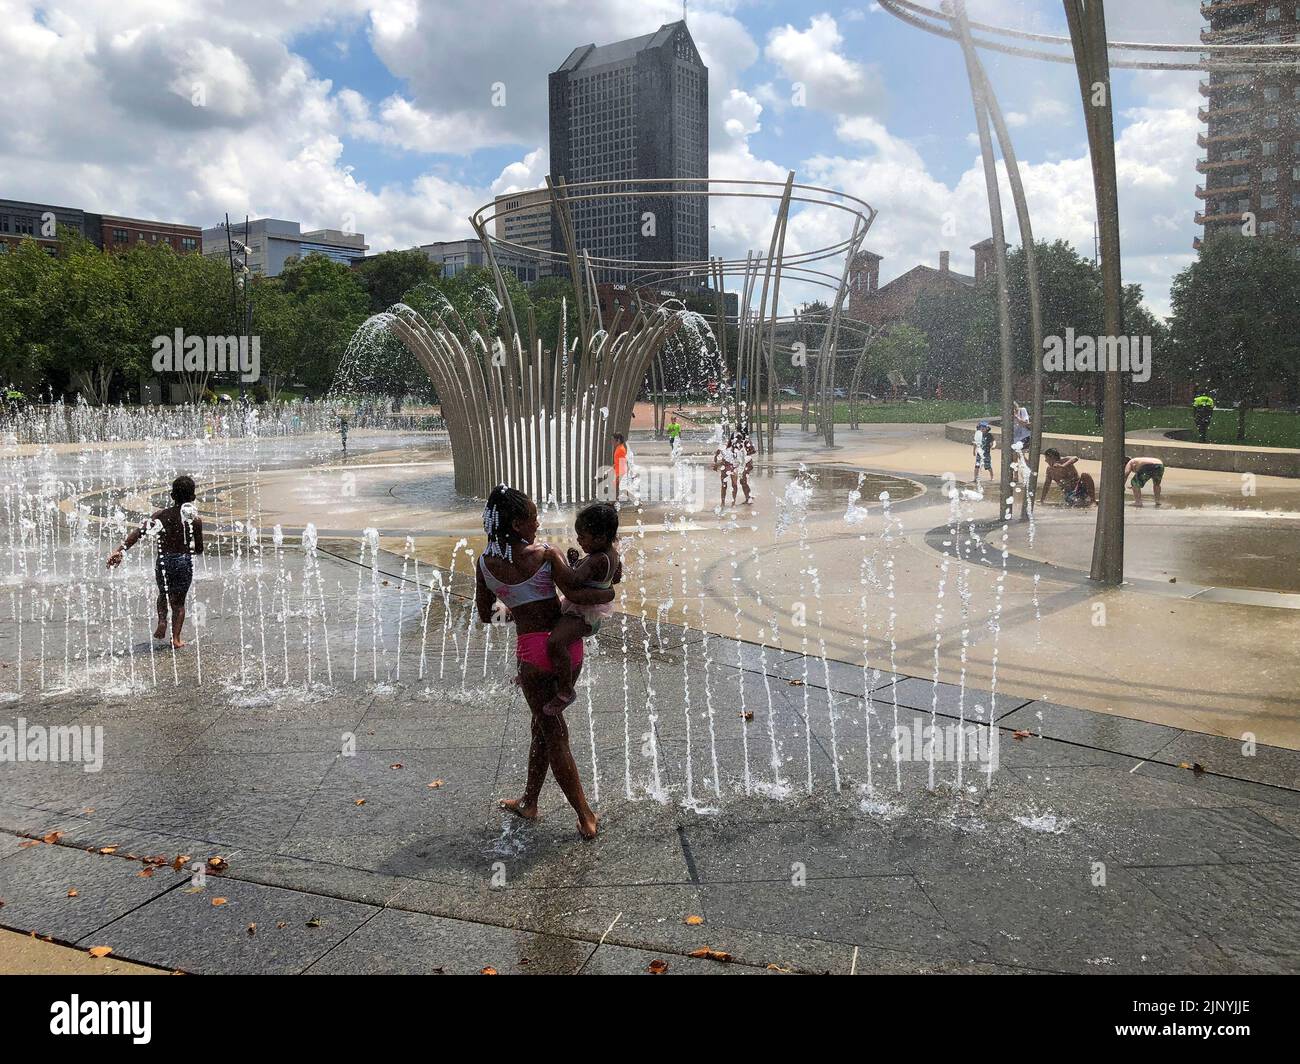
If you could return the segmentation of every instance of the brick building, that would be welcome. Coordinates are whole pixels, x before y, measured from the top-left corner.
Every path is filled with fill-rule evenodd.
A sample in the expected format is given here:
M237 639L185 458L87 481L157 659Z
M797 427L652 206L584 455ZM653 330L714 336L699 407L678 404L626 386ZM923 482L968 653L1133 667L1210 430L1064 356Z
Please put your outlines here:
M964 274L951 269L949 251L940 251L938 268L919 264L884 285L879 284L881 256L865 249L857 254L850 269L848 311L850 317L882 328L905 320L923 293L973 287L994 272L993 239L988 238L972 246L975 258L974 275Z
M100 219L100 238L97 242L105 251L120 251L139 244L151 245L166 244L178 253L202 253L202 232L199 227L184 224L102 215Z

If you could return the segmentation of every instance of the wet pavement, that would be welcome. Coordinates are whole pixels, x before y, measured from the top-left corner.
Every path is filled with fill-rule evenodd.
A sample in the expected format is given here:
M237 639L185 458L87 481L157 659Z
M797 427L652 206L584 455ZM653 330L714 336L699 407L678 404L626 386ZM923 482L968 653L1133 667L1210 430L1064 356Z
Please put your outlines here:
M40 514L11 548L0 594L0 803L0 926L153 966L197 972L639 972L662 960L671 974L851 971L1296 972L1300 959L1300 767L1294 663L1297 611L1181 598L1180 584L1097 594L1063 563L1032 557L1082 540L1085 515L1044 511L1023 563L1000 568L997 537L940 535L949 509L933 487L958 448L940 449L913 429L894 440L887 431L830 453L791 444L754 475L755 505L668 522L658 502L624 512L627 571L616 617L591 647L579 700L567 713L576 761L603 823L600 838L584 844L552 784L535 824L502 815L495 801L520 789L529 736L507 633L472 625L468 599L471 558L456 543L478 506L446 492L445 455L387 436L350 458L294 449L250 472L233 459L212 464L215 548L197 567L189 647L174 654L148 637L151 571L138 551L112 576L103 569L104 538ZM1174 506L1132 519L1130 546L1161 541L1177 559L1214 524ZM319 556L235 535L252 504L262 527L313 520L323 532ZM1271 518L1250 513L1235 527L1236 559L1274 570ZM81 728L81 757L18 759L16 732L71 738ZM163 457L141 456L133 490L114 501L138 512L172 472ZM773 534L800 460L816 472L804 518ZM83 496L108 488L120 467L57 466ZM359 531L382 527L384 554L363 555ZM546 533L563 542L571 513L546 514ZM1198 571L1243 572L1210 553ZM860 469L878 474L850 507ZM986 522L991 504L970 504L969 518Z
M427 624L390 583L372 615L368 577L357 599L354 564L326 556L321 563L331 596L330 674L318 641L309 682L306 645L320 618L292 616L284 637L272 630L264 674L258 632L245 627L241 655L236 596L211 586L201 654L182 652L151 680L138 645L135 682L127 683L126 648L66 689L50 662L41 694L34 645L27 643L26 692L5 704L0 726L103 728L99 772L72 761L0 761L0 925L80 947L111 946L114 958L192 972L644 972L658 960L673 974L849 971L1296 972L1300 959L1300 754L1175 728L871 669L655 623L625 633L615 624L594 645L579 700L567 713L575 758L603 823L599 839L583 844L553 783L544 790L541 820L524 824L494 807L521 787L529 730L506 639L464 641L465 604L433 602ZM942 738L927 748L918 737L932 723ZM728 955L730 963L690 955L701 948Z

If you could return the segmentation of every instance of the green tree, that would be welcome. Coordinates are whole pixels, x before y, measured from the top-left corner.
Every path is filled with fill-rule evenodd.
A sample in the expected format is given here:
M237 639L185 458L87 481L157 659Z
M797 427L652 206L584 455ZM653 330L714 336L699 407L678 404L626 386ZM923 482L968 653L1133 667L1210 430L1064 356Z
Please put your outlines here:
M0 380L31 394L38 391L50 367L52 331L49 300L58 298L57 278L62 265L33 240L27 239L0 256Z
M44 296L50 311L51 330L50 347L54 359L66 370L72 383L92 405L106 404L118 375L133 376L148 368L148 349L142 342L142 320L130 299L124 271L116 258L88 245L71 247L56 273L46 278L46 283L57 286L57 291L47 291Z
M1295 381L1300 351L1300 264L1282 240L1226 233L1207 238L1197 260L1176 275L1171 285L1173 354L1185 373L1197 385L1237 405L1237 440L1245 439L1249 411L1265 402L1272 384Z
M364 260L353 270L367 295L371 312L376 313L404 300L406 294L419 285L435 281L441 275L441 266L432 262L425 253L417 249L386 252Z
M921 330L906 323L898 323L883 330L868 350L868 364L872 379L913 386L926 366L929 349L929 339Z
M369 303L365 290L348 266L314 253L302 259L290 258L280 275L279 281L297 316L296 351L290 361L300 380L311 389L327 391L334 379L339 362L357 329L369 315Z

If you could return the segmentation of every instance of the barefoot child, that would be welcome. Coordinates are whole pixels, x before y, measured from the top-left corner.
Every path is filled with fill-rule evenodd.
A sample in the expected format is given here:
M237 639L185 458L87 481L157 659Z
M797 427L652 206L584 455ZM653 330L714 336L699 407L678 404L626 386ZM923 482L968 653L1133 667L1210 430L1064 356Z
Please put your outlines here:
M614 591L587 589L569 582L573 570L552 566L556 553L547 544L535 542L539 522L535 503L519 490L500 485L492 491L483 515L488 544L480 556L476 573L476 606L479 619L486 623L507 619L515 625L518 682L532 714L531 741L527 764L527 780L522 798L503 800L500 808L528 820L538 817L538 801L547 772L551 772L577 815L578 830L585 839L597 834L597 817L587 802L572 754L564 715L547 716L542 707L555 696L556 682L546 650L549 634L561 617L557 586L570 598L590 605L613 600ZM578 638L568 648L575 676L582 664L582 641Z
M1142 495L1142 487L1149 482L1151 483L1155 507L1161 507L1161 484L1165 467L1161 460L1151 457L1142 457L1130 458L1126 456L1125 477L1132 477L1131 484L1135 506L1139 507L1143 506Z
M977 487L979 483L981 466L988 471L988 478L991 483L993 476L991 462L991 452L993 445L993 439L988 421L981 420L973 437L974 473L974 480Z
M1065 503L1069 507L1089 506L1095 504L1097 500L1095 483L1091 475L1085 472L1081 473L1077 468L1078 456L1063 457L1056 448L1047 448L1043 453L1046 468L1040 501L1045 502L1053 482L1060 484Z
M145 524L133 529L108 559L107 564L110 569L122 563L124 553L149 531L156 531L158 543L155 564L155 576L158 592L156 607L158 623L153 635L157 641L165 638L168 606L172 616L172 647L178 649L186 645L181 637L185 614L185 602L193 577L192 555L203 553L203 526L194 506L196 490L193 478L181 475L174 480L171 491L173 506L154 512Z
M620 576L620 561L616 545L619 522L618 511L609 503L596 503L581 510L575 522L575 532L584 557L572 548L567 553L567 564L572 567L571 582L593 589L610 589ZM573 641L596 634L604 619L613 614L612 602L586 606L575 603L566 598L562 606L562 616L551 632L546 646L556 680L556 694L542 709L546 715L556 715L573 702L576 696L568 648ZM552 557L553 567L559 572L566 564L556 550Z

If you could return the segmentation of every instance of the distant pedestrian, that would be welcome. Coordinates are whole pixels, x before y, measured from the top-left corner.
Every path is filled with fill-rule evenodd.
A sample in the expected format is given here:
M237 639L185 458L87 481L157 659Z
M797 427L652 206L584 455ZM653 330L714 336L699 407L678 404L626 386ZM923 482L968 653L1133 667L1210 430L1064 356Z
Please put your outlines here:
M339 431L341 440L342 450L346 455L349 423L347 413L339 412Z
M1018 445L1027 449L1032 429L1030 418L1027 408L1018 401L1015 406L1013 417L1014 422L1013 429L1013 446Z
M988 420L981 420L978 425L973 437L974 473L975 485L979 485L981 465L988 473L988 480L992 483L993 477L991 459L991 453L993 445L993 438Z
M613 466L615 481L613 502L616 506L621 498L621 482L628 472L628 450L625 436L620 433L613 433L612 440L614 445L613 454Z
M667 435L670 442L671 456L672 461L676 461L680 458L681 446L681 437L682 427L679 422L676 414L672 414L667 429Z

